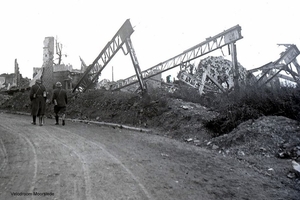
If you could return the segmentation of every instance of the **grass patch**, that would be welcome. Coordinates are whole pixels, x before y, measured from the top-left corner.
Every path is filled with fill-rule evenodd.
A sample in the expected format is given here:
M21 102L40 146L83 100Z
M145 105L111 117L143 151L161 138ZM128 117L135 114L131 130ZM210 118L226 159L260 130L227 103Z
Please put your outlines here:
M254 87L250 87L240 91L240 93L225 94L215 95L213 100L210 96L210 101L205 102L206 106L210 107L216 111L220 113L217 117L212 120L205 122L205 126L214 132L214 136L222 135L230 132L241 123L246 121L250 119L256 119L262 116L284 116L295 120L300 121L300 88L288 87L280 87L274 88L262 87L258 88Z

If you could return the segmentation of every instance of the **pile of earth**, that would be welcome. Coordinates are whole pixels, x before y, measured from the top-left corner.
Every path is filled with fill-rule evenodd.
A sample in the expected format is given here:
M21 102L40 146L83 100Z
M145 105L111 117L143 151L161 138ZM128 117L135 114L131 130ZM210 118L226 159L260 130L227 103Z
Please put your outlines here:
M250 120L243 123L238 126L238 127L228 134L227 134L211 139L209 145L211 146L215 145L215 147L219 149L223 152L227 154L231 154L242 155L246 153L250 155L256 155L260 154L267 157L272 156L277 156L283 158L289 158L297 160L299 158L300 162L300 125L297 121L281 116L265 116L255 120Z
M300 122L281 116L265 116L255 120L249 120L239 125L238 127L228 134L227 134L214 138L202 145L217 151L225 156L231 156L247 163L254 168L266 175L280 177L284 180L283 176L291 179L300 175L292 167L292 159L300 164ZM300 186L299 178L297 181L298 186Z

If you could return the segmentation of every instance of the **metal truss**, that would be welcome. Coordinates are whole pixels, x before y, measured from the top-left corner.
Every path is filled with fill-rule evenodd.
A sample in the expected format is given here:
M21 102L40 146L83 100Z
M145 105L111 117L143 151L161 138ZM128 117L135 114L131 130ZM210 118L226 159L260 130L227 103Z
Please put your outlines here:
M285 46L287 47L286 51L282 53L280 58L276 61L275 62L271 62L261 67L250 70L247 71L251 73L261 71L263 72L262 76L258 79L257 84L259 85L263 85L271 81L273 78L278 77L291 81L291 77L290 77L280 74L281 71L285 71L290 74L291 74L294 80L293 81L297 83L299 82L299 74L293 71L291 66L292 62L295 66L298 72L300 71L299 66L296 59L300 52L297 47L296 45L288 45L290 46ZM266 77L267 75L271 75L267 78Z
M190 61L202 56L229 44L236 42L238 40L243 38L241 34L241 26L237 25L213 37L208 38L203 42L191 48L176 56L158 64L148 69L141 72L141 75L143 79L149 78L174 68L182 64ZM112 90L116 90L130 85L138 82L138 76L135 75L117 82L116 84L112 85Z
M127 40L133 32L134 31L129 20L129 19L124 22L124 23L118 31L114 36L107 44L97 57L93 62L92 64L87 67L84 73L75 87L74 86L73 92L78 89L83 91L87 90L90 86L96 82L98 78L102 71L117 52L121 49L123 44L127 42Z
M214 78L208 73L208 70L205 70L204 72L201 80L190 74L189 74L185 71L180 71L177 77L178 79L194 88L199 90L200 95L202 95L204 91L205 92L219 92L217 91L205 84L206 82L206 78L210 79L210 80L213 84L217 86L220 91L224 92L226 91L222 85Z

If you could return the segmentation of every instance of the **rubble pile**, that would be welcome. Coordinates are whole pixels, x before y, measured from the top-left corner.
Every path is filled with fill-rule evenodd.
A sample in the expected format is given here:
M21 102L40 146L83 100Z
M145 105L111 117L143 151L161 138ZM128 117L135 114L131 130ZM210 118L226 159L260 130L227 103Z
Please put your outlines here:
M196 73L197 77L201 80L204 70L208 70L209 74L216 80L225 88L229 89L233 87L234 83L232 63L231 61L225 59L221 56L217 57L209 56L206 58L201 60L196 70L197 72ZM246 69L239 63L238 62L239 74L239 82L245 84L248 76L248 73ZM215 85L209 80L207 80L210 87L215 87Z
M294 167L300 163L300 122L281 116L265 116L255 120L250 120L241 124L230 133L214 138L202 145L205 147L217 151L225 156L232 156L245 163L250 167L255 169L263 175L272 176L283 181L287 181L285 177L292 180L295 180L295 185L300 185L300 173Z
M212 139L209 143L210 147L214 145L218 147L218 149L228 154L234 154L238 155L241 154L274 156L272 157L285 158L292 159L300 161L300 123L294 120L285 117L279 116L265 116L255 120L250 120L243 123L238 126L238 127L228 134L223 135Z

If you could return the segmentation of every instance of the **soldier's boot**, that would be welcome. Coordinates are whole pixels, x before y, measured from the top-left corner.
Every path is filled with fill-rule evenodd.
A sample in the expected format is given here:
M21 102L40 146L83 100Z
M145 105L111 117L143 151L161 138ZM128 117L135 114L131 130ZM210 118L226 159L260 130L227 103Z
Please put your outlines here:
M43 116L40 116L39 119L39 125L42 126L43 126Z
M63 114L62 117L62 124L64 127L65 123L65 114Z
M36 125L36 116L33 115L32 118L33 120L31 124Z
M55 125L59 125L59 116L55 116L56 123L55 124Z

